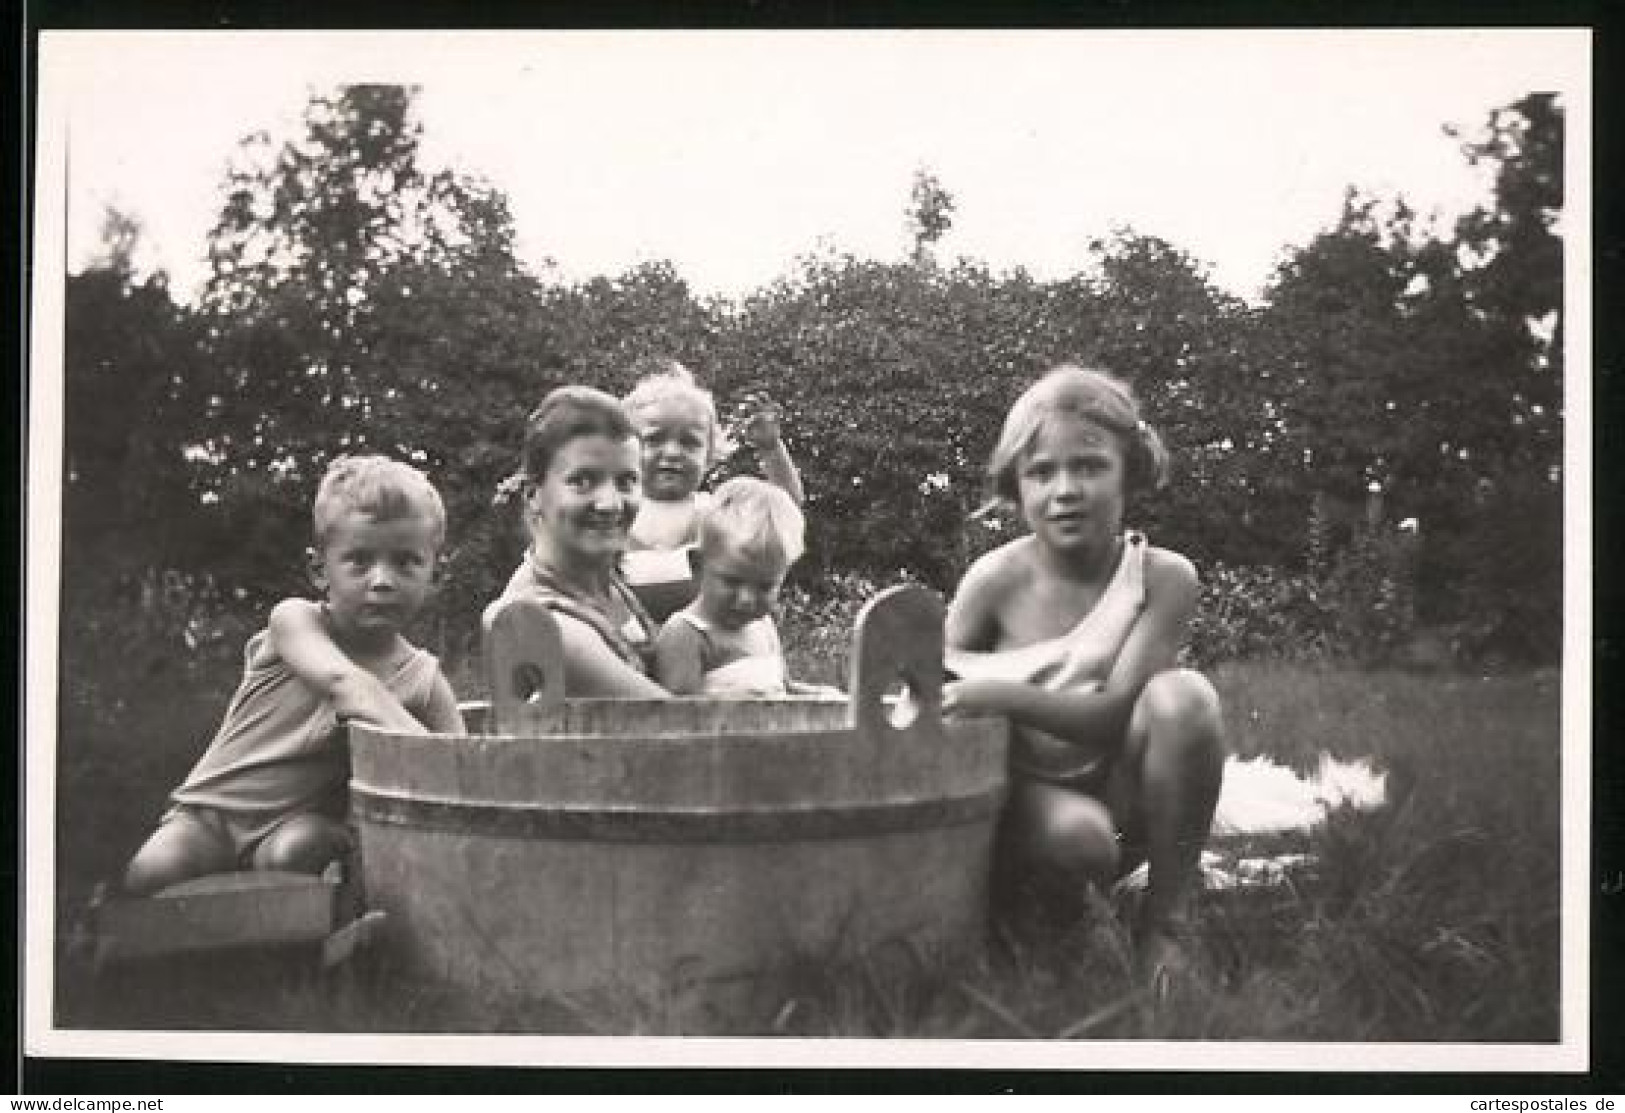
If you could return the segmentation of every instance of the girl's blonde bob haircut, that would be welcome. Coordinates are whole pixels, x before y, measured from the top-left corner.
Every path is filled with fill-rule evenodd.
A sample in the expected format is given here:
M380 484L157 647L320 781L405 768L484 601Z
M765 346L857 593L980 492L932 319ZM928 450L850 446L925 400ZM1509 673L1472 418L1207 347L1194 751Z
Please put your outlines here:
M754 477L740 476L728 480L717 488L701 519L699 539L702 554L716 552L719 547L729 547L748 560L781 564L786 568L794 564L804 552L805 518L789 494L775 485Z
M380 455L342 455L329 464L319 485L313 506L313 537L317 548L325 546L335 524L344 513L355 511L380 523L421 516L430 523L435 548L439 548L445 538L446 516L442 498L424 473L408 464Z
M1139 404L1128 383L1105 371L1068 363L1055 367L1025 391L1010 408L987 470L994 499L1010 503L1019 503L1019 476L1021 461L1047 423L1060 416L1088 421L1116 436L1125 458L1125 495L1159 488L1167 481L1168 453L1159 435L1142 419Z

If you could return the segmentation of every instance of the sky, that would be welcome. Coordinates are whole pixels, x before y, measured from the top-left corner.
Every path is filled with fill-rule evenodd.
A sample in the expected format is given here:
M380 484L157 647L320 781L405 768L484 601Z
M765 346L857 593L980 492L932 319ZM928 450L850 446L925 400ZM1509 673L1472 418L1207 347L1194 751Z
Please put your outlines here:
M525 262L564 282L617 273L646 260L669 259L699 294L737 297L790 272L798 255L831 251L895 260L907 252L904 212L915 170L930 170L957 202L940 254L1055 279L1087 266L1089 241L1123 227L1164 238L1199 260L1221 288L1254 299L1285 252L1334 222L1350 184L1448 220L1487 199L1488 184L1442 127L1480 128L1491 110L1533 90L1564 90L1571 112L1588 87L1589 44L1583 30L1494 31L586 32L90 32L46 34L42 52L42 128L66 124L68 269L77 271L96 253L106 205L137 215L146 229L138 264L167 271L175 294L188 299L206 275L205 246L235 144L253 130L293 139L309 95L355 80L421 83L422 163L484 177L509 197Z

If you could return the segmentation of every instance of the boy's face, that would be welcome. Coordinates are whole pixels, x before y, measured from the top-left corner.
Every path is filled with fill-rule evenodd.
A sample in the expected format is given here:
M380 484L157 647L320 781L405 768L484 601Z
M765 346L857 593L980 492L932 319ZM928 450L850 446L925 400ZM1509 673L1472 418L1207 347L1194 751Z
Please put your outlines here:
M425 514L380 520L362 510L344 510L330 526L325 540L316 553L315 573L318 584L325 589L330 614L340 636L367 642L393 636L421 609L432 588L437 549L434 525Z
M777 602L788 568L787 563L741 552L736 546L724 542L707 544L701 558L699 593L708 618L729 630L736 630L770 613Z
M685 499L698 488L710 453L711 420L706 410L698 401L678 397L663 399L639 408L633 416L641 442L644 492L650 498L664 501Z

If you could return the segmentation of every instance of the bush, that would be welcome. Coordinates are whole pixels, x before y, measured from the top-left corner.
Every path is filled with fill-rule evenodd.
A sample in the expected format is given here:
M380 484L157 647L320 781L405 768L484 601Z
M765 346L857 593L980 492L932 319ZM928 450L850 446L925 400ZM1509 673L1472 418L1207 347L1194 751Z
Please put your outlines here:
M1204 571L1197 610L1192 622L1188 656L1193 664L1204 668L1221 661L1254 659L1305 660L1326 657L1332 652L1336 619L1311 576L1264 567L1235 567L1215 563Z
M102 878L118 868L162 812L164 799L207 745L240 673L244 641L256 629L251 607L210 583L173 573L153 574L89 587L70 576L63 598L60 640L60 691L57 722L56 775L59 871L67 878ZM106 806L115 797L121 806Z
M887 585L856 571L823 576L810 585L792 582L782 592L778 622L791 676L799 681L847 686L852 636L860 609ZM898 572L891 582L918 582L909 572Z

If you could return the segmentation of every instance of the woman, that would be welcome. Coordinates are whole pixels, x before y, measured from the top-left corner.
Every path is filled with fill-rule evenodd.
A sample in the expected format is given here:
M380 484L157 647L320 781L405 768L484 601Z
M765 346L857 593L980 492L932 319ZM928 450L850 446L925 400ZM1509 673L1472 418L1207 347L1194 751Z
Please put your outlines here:
M528 419L522 455L521 492L524 519L532 542L500 599L527 597L544 602L556 615L564 653L566 693L573 697L662 698L669 693L648 677L655 626L621 577L617 567L641 502L640 447L633 427L617 398L583 386L565 386L550 392Z

